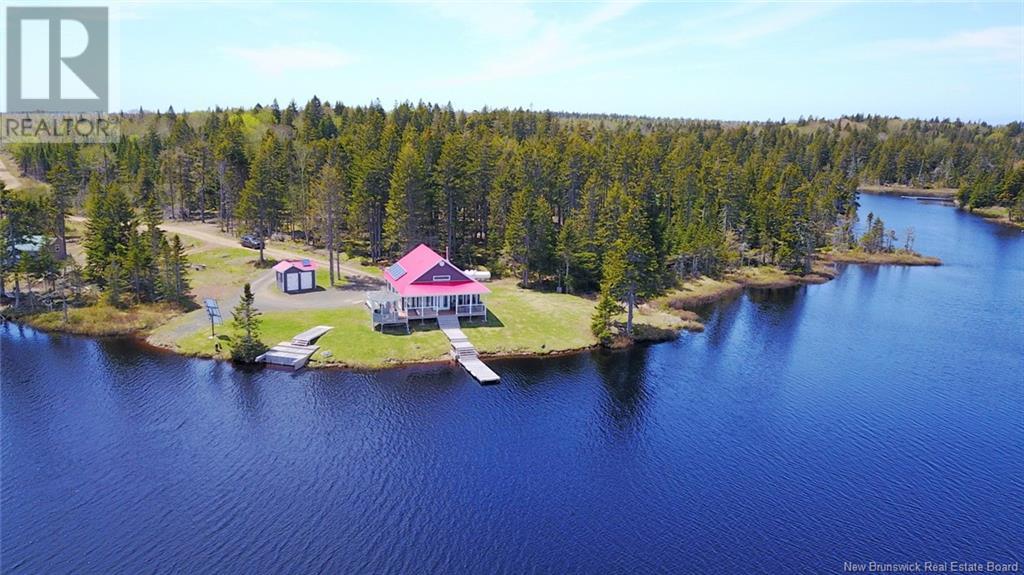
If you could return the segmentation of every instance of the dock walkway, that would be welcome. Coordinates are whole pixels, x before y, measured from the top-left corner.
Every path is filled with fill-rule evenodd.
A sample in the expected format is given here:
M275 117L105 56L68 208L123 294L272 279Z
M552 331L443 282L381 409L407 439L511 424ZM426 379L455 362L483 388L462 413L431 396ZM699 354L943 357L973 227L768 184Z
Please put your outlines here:
M470 343L462 330L457 316L453 315L438 316L438 324L443 333L447 336L451 343L451 356L457 361L476 379L481 383L495 383L500 381L500 377L480 360L475 347Z
M332 326L325 326L321 325L310 329L295 336L292 340L292 344L298 346L308 346L332 328Z

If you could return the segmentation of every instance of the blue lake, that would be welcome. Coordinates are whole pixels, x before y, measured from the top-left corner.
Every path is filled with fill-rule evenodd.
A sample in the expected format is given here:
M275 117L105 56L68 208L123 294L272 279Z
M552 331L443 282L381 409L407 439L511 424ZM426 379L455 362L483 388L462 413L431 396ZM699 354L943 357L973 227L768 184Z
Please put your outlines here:
M618 352L490 362L503 382L483 388L457 367L429 366L373 373L240 371L224 363L176 357L120 340L96 340L45 334L14 325L2 327L0 567L4 573L304 573L318 572L463 573L815 573L842 572L844 561L1024 561L1024 234L938 204L864 195L860 216L874 211L899 233L914 225L918 251L944 259L939 268L848 267L830 284L749 293L707 309L707 330L670 343Z

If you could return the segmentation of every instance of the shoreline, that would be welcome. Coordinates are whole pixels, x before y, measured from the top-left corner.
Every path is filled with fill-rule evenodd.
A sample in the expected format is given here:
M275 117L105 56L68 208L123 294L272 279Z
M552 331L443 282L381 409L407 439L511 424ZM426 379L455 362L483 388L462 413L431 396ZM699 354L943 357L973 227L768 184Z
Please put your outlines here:
M957 208L970 214L979 216L990 222L1013 228L1024 230L1024 221L1014 221L1009 218L1009 212L1008 208L997 206L982 208Z
M845 264L872 265L885 265L915 267L930 266L943 266L942 260L936 257L922 255L915 252L910 252L899 250L892 252L869 253L859 250L849 250L841 252L830 252L824 253L819 256L823 261Z
M634 338L618 337L612 346L603 346L598 342L588 345L543 351L480 352L481 358L494 360L556 357L572 355L603 349L622 349L638 345L650 345L676 340L684 332L702 332L705 326L696 310L739 295L748 289L785 289L803 285L823 284L836 278L841 271L838 264L874 265L933 266L942 265L939 259L913 254L866 254L837 258L835 254L819 254L810 273L803 275L787 272L772 266L756 266L741 268L718 279L702 277L684 282L678 287L638 307ZM49 311L7 318L13 323L27 326L45 333L70 335L100 339L129 339L147 349L187 357L231 362L230 358L221 354L186 351L175 345L151 340L152 332L180 315L180 311L160 323L126 327L125 331L111 331L91 332L87 330L67 329L37 321L38 317L62 313ZM438 357L389 362L373 365L350 363L333 356L329 359L311 358L308 369L336 369L368 372L431 365L451 365L452 361L443 354ZM677 320L671 325L653 325L642 322L645 315L649 318L665 314ZM906 257L917 258L913 261L905 261Z
M957 188L927 188L899 185L862 184L856 189L859 192L877 195L922 197L953 200L958 192Z
M1014 221L1009 218L1009 209L1002 206L993 206L982 208L964 208L956 198L958 190L954 188L919 188L907 186L883 185L860 185L857 192L871 195L904 197L910 199L915 198L923 200L936 200L952 202L959 211L978 216L988 221L1006 226L1024 230L1024 221Z

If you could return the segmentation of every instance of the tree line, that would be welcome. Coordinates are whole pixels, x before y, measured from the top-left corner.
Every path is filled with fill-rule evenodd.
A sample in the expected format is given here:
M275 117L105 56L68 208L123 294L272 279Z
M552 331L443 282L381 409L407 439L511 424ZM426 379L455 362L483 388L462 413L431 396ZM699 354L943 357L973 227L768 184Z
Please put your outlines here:
M965 205L1003 205L1020 211L1024 140L1020 123L998 126L954 120L906 120L877 116L786 122L741 123L562 114L509 109L462 112L445 105L401 103L386 111L378 102L358 107L312 99L306 103L188 113L165 112L125 114L120 142L107 146L37 145L13 148L20 169L53 185L53 212L89 207L97 189L109 190L118 206L154 218L217 220L224 231L270 236L280 233L327 249L332 263L338 251L377 262L391 261L419 242L428 243L462 267L487 266L493 273L514 275L525 286L545 285L573 292L596 291L609 282L620 302L632 302L690 275L715 274L745 262L771 264L794 270L808 270L814 249L830 244L854 244L849 222L855 218L858 182L959 187ZM164 248L139 239L157 259ZM156 285L148 275L138 285ZM88 273L102 282L94 265Z

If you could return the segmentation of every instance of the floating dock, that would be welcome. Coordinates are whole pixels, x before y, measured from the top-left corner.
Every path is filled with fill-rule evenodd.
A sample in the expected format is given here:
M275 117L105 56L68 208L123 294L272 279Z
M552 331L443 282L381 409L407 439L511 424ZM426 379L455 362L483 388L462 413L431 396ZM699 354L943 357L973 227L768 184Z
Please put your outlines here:
M289 342L282 342L273 347L265 353L257 357L255 361L275 365L286 366L296 370L300 369L306 365L309 359L320 347L316 345L297 346Z
M311 356L321 347L312 343L333 327L329 326L317 326L295 336L291 342L282 342L274 346L265 353L257 357L255 361L269 364L290 367L295 370L300 369L306 365Z
M483 384L500 382L500 377L480 360L477 351L462 331L457 316L452 315L438 316L438 325L451 342L451 357L457 361L476 379Z

